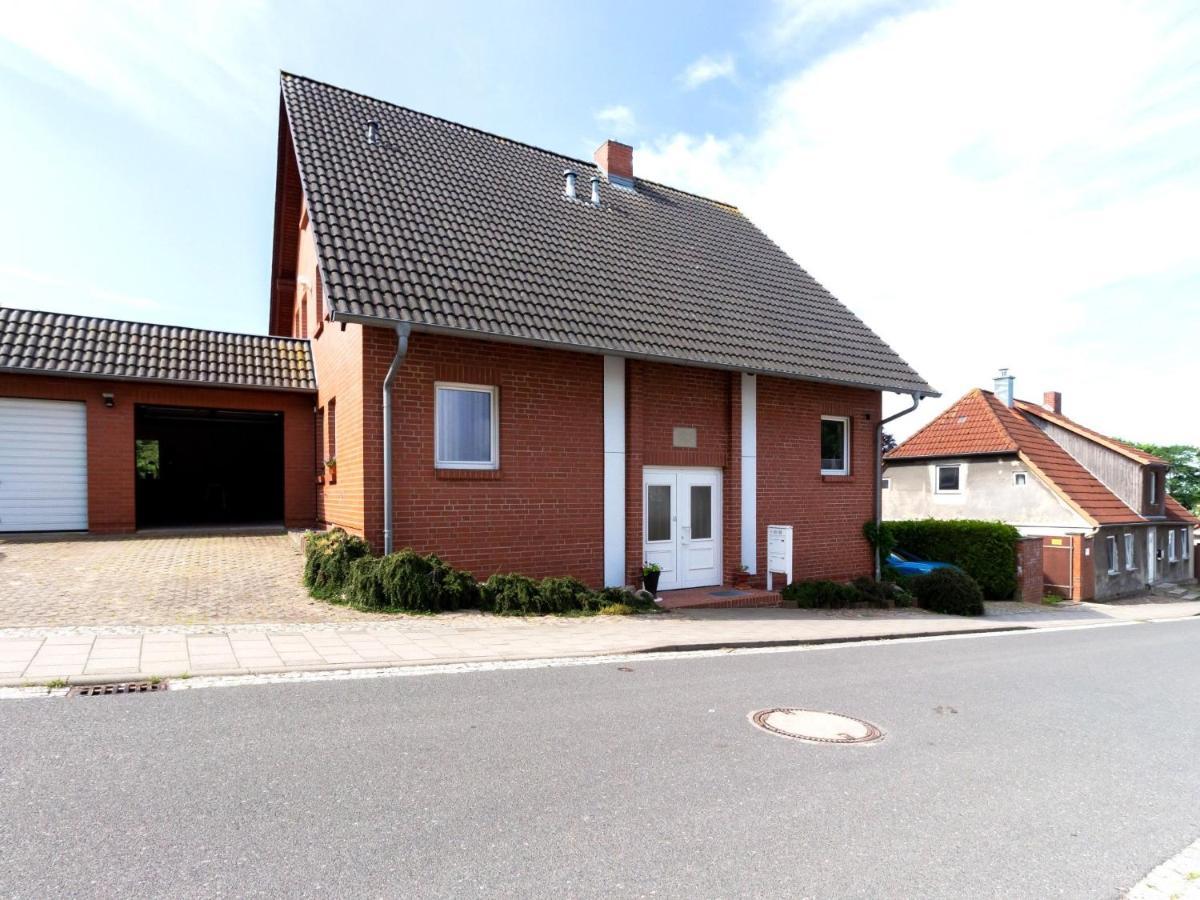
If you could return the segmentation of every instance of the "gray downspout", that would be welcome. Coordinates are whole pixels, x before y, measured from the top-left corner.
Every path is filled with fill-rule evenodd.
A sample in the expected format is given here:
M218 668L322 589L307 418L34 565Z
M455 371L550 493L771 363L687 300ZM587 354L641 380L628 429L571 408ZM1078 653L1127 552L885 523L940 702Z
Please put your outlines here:
M388 555L393 551L393 536L392 421L392 389L395 378L406 356L411 326L407 324L396 324L395 329L398 341L395 354L384 379L382 391L383 443L383 500L384 508L383 553Z
M884 425L916 410L922 398L920 394L912 393L912 405L901 411L883 419L877 425L875 431L875 450L874 521L877 533L882 521L882 436ZM880 556L877 550L874 554L875 559L874 570L877 583L881 578L882 568Z

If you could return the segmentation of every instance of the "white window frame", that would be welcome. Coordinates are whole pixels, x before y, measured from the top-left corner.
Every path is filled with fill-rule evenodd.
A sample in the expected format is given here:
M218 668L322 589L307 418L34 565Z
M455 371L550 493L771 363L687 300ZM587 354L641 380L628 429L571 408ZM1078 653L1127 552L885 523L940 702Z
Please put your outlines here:
M843 467L839 469L826 469L822 464L821 475L845 476L850 474L850 457L851 441L850 437L851 425L850 418L845 416L821 415L821 422L839 422L843 424ZM822 452L819 432L818 437L818 453Z
M1149 472L1149 497L1148 506L1152 508L1157 506L1158 502L1158 471L1151 469Z
M1132 571L1136 570L1136 555L1135 536L1131 533L1127 532L1123 534L1125 549L1125 567L1126 571Z
M1013 482L1014 486L1023 487L1028 485L1028 474L1025 472L1013 472Z
M891 477L883 477L881 480L881 490L890 490L891 484Z
M1172 528L1168 530L1167 540L1168 550L1168 562L1173 563L1178 561L1177 538L1177 533L1176 529Z
M934 489L935 493L940 494L957 495L963 492L965 477L965 466L960 463L954 463L950 464L934 464ZM940 470L953 468L958 470L958 487L955 489L942 489L940 481Z
M1187 527L1181 528L1181 551L1180 555L1182 560L1188 560L1190 557L1190 550L1189 531Z
M494 385L482 385L439 381L434 384L435 401L434 412L435 468L440 469L469 470L495 470L499 468L500 453L499 430L498 387ZM489 461L463 461L443 460L441 451L438 426L441 409L440 394L443 389L487 393L491 399L491 453Z
M1118 542L1115 535L1108 535L1106 539L1107 548L1109 556L1108 565L1108 574L1113 575L1118 574L1120 570L1120 558Z

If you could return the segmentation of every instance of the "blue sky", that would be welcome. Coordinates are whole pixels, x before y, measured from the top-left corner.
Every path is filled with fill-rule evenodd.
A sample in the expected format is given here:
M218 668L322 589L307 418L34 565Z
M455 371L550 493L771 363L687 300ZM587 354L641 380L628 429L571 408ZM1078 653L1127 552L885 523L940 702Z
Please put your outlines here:
M1137 439L1200 442L1200 421L1192 412L1200 313L1200 18L1189 3L953 2L911 4L880 0L607 4L515 3L112 3L46 3L11 6L0 21L0 100L5 126L0 155L5 180L0 229L0 304L258 332L266 326L275 159L278 70L286 69L583 158L606 136L633 143L637 173L736 203L947 395L896 427L901 436L973 385L986 386L999 365L1015 371L1020 396L1062 389L1066 411L1099 428Z

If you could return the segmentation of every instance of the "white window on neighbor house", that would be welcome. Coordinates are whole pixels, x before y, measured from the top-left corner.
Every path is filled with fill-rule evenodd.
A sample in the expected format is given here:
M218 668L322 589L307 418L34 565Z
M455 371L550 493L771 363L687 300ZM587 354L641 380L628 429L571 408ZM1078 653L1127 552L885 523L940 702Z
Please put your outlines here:
M1119 570L1119 553L1117 540L1115 536L1107 536L1106 541L1108 560L1108 575L1116 574Z
M1015 472L1013 480L1015 486L1022 487L1027 484L1027 473L1023 472Z
M960 493L962 476L960 465L941 465L936 467L935 478L936 493Z
M820 432L821 475L849 475L850 423L848 417L830 416L822 416Z
M1184 561L1189 559L1191 550L1189 538L1189 532L1187 528L1181 528L1180 533L1181 557Z
M1158 473L1152 469L1149 474L1149 496L1148 505L1152 507L1156 506L1158 502Z
M881 490L890 490L890 478L881 478Z
M1168 532L1168 562L1176 562L1178 558L1177 551L1177 534L1175 529L1170 529Z
M1136 569L1135 548L1135 541L1133 533L1124 533L1125 564L1126 571L1132 571Z
M435 466L442 469L497 469L499 464L498 389L492 386L446 383L436 383L435 388Z

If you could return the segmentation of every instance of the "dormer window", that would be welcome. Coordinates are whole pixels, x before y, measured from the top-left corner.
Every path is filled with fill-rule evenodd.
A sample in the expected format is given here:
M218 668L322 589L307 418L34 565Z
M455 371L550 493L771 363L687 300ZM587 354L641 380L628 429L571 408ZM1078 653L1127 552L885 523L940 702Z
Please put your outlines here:
M1151 508L1158 506L1158 474L1156 470L1150 470L1149 474L1148 497L1148 504Z

